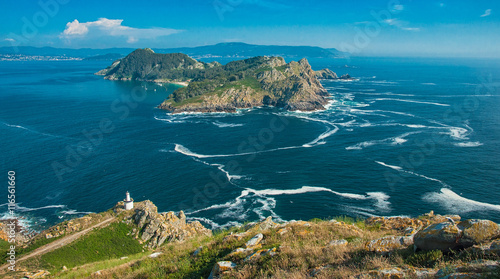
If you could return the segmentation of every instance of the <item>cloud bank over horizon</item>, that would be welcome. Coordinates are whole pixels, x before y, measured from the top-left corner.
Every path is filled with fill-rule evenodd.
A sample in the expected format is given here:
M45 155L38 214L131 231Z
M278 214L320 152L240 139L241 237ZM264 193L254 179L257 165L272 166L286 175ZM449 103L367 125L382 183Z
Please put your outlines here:
M168 28L136 28L123 25L123 19L115 19L99 18L97 21L81 22L76 19L72 22L68 22L65 29L59 36L64 39L69 43L74 40L87 40L90 38L100 38L106 40L111 38L109 37L122 38L126 43L131 44L139 42L139 40L148 39L155 39L159 37L167 36L178 33L183 32L183 30L172 29Z

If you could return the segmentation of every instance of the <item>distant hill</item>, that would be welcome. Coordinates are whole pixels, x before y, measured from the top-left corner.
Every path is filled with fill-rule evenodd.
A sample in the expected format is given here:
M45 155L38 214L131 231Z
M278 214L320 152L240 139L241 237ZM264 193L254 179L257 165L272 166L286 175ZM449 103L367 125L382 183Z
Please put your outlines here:
M334 49L326 49L318 47L306 46L288 46L266 45L255 45L243 43L219 43L221 44L189 48L158 49L154 50L159 53L176 52L184 53L194 58L207 57L238 58L247 58L259 56L278 56L286 58L334 58L343 57L347 54Z
M154 48L155 53L184 53L194 58L210 57L219 58L248 58L258 56L277 56L294 59L299 58L332 58L345 57L346 53L333 49L326 49L318 47L306 46L287 46L265 45L255 45L243 43L219 43L221 44L195 47L169 48ZM119 48L97 49L84 48L78 49L44 47L40 48L25 46L20 46L17 51L11 47L0 47L0 54L18 54L30 56L63 56L81 58L89 58L95 56L102 56L112 54L122 55L122 58L136 49L130 48Z

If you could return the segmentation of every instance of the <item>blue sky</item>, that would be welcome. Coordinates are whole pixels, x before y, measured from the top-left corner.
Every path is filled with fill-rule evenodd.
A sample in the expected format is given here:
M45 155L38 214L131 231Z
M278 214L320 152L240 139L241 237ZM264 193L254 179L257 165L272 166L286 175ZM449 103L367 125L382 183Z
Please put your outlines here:
M126 0L18 0L14 1L0 0L0 46L21 45L77 48L140 47L166 48L171 47L196 46L235 41L257 44L298 45L309 45L351 51L354 55L377 56L421 56L500 57L500 1L477 1L451 0L435 1L389 0L335 1L233 0L179 1L155 0L144 3Z

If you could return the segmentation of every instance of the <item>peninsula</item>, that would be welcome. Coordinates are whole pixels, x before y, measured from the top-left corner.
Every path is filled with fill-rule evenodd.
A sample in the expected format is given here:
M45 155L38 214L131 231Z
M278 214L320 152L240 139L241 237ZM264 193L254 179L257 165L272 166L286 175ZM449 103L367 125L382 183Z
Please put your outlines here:
M305 111L324 110L327 103L329 95L318 79L339 79L335 73L328 69L315 72L305 58L297 62L286 63L282 57L273 57L261 56L230 62L225 65L216 62L208 63L200 62L182 53L158 54L150 49L137 49L126 57L116 61L109 67L96 73L110 80L132 80L186 84L187 86L178 89L158 107L174 113L193 112L234 112L238 109L266 106L273 106L292 111Z

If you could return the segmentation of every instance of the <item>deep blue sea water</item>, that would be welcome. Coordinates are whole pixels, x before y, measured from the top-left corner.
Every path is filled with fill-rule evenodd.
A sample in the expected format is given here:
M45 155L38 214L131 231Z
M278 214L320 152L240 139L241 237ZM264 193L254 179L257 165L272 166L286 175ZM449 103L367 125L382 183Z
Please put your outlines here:
M136 201L148 199L153 201L161 211L184 210L190 219L200 221L212 228L271 216L283 220L321 218L343 215L354 216L404 215L415 216L432 210L442 214L458 214L467 218L487 218L500 222L500 64L496 61L465 59L437 59L353 58L348 61L336 59L309 60L315 70L329 67L339 74L349 73L356 81L322 81L332 96L328 110L314 113L288 112L272 108L243 110L235 114L204 114L172 115L155 107L179 86L146 83L108 81L92 74L107 66L109 62L72 61L68 62L0 62L0 124L2 164L1 169L4 174L5 201L0 201L0 212L7 212L7 170L16 171L18 212L32 228L37 229L90 212L101 212L114 206L128 190Z

